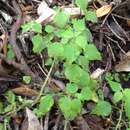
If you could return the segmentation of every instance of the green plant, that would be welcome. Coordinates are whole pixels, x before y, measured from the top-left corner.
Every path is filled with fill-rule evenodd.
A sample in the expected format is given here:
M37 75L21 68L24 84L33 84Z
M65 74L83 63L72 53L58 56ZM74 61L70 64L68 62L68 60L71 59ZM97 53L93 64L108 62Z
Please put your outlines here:
M59 97L57 102L59 107L63 114L66 120L72 120L79 115L82 114L82 107L84 102L92 100L96 102L97 104L91 113L103 116L108 116L111 112L111 105L107 102L103 100L98 100L96 92L96 88L97 84L96 80L91 79L89 69L89 63L94 60L101 60L101 55L92 41L92 35L90 31L86 26L86 21L97 22L97 18L94 11L87 10L87 0L76 0L76 4L84 11L85 17L81 19L75 18L71 19L67 13L60 10L59 9L52 23L45 25L42 29L40 24L35 22L31 22L24 25L22 27L23 32L32 30L36 33L32 38L33 52L38 54L41 53L48 52L48 57L46 65L50 65L55 58L55 66L61 63L63 64L63 72L62 72L64 77L68 82L64 91L58 95ZM54 103L53 93L49 94L45 93L41 98L39 106L34 110L36 114L40 117L44 115L49 112ZM106 107L106 110L101 110L104 106Z
M9 44L8 43L8 47L7 58L10 59L14 59L15 58L15 54L13 50L11 45Z
M29 84L31 81L31 76L23 76L23 81L27 84Z
M124 110L126 114L126 115L130 121L130 105L129 101L130 95L130 89L129 88L123 89L120 83L115 81L113 81L107 77L108 78L106 78L111 88L114 93L113 98L113 103L116 104L120 102L121 101L124 105Z

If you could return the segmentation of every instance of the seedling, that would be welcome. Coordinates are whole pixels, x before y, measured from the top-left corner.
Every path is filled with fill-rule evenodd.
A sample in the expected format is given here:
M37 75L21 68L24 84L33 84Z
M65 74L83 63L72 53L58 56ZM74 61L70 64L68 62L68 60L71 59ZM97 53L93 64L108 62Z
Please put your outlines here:
M36 32L32 39L33 48L33 52L38 54L43 53L47 50L48 54L48 59L46 65L50 65L55 58L55 67L60 63L64 64L63 65L63 72L64 77L68 82L64 91L59 96L57 103L66 120L74 120L77 116L82 114L82 110L84 101L93 101L97 103L96 107L92 111L93 114L104 116L108 116L111 112L111 106L109 102L102 100L98 100L96 92L96 88L97 84L96 80L93 80L90 78L89 63L94 60L101 60L101 55L95 45L92 41L92 35L90 31L86 26L86 21L96 23L97 19L96 15L94 11L87 10L87 0L76 0L76 5L79 6L86 16L81 19L75 18L70 18L66 12L59 10L58 11L52 23L45 25L42 28L41 24L37 23L33 21L22 26L23 32L30 31ZM45 94L41 98L39 106L34 110L38 117L41 117L51 110L52 105L53 106L54 102L53 93L48 94L44 93Z

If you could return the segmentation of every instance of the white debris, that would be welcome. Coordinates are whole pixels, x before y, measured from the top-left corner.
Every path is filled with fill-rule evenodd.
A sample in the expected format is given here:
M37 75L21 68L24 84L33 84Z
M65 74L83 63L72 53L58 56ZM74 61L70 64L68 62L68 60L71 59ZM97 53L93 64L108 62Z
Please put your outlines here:
M104 72L106 70L99 68L98 68L91 74L90 78L91 76L91 79L96 79L101 76Z

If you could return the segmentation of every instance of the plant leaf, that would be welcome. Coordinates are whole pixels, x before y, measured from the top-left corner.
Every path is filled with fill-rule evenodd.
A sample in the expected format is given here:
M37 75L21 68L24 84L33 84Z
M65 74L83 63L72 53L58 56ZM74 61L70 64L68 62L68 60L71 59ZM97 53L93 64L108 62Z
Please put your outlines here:
M67 44L65 44L63 45L64 49L63 56L67 61L67 62L71 63L76 60L80 53L80 52L77 48L72 46L73 45Z
M61 37L67 39L73 38L73 33L74 35L73 30L71 27L69 27L67 28L61 32Z
M85 50L88 43L86 37L82 36L84 35L80 35L76 37L76 42L75 40L76 44L76 46L77 44L80 48Z
M50 25L46 25L45 27L45 31L48 33L50 33L54 32L54 27Z
M73 111L77 117L78 114L80 114L82 106L81 103L82 102L78 99L75 99L71 100L71 111Z
M59 102L59 106L64 115L64 117L68 120L72 120L79 114L80 114L82 106L81 103L82 102L78 99L74 99L72 100L68 97L63 97L61 98L60 98ZM66 106L67 104L67 108Z
M88 4L88 0L76 0L76 5L79 7L84 11L86 10Z
M71 119L70 111L71 109L71 102L70 98L66 97L63 97L59 99L59 103L58 103L60 108L64 115L65 119ZM67 108L66 106L67 103ZM73 119L73 118L72 117L72 119Z
M41 24L34 21L33 26L32 24L32 29L33 31L38 33L42 33L42 25Z
M87 21L90 21L94 23L97 23L98 19L97 20L96 12L94 11L86 11L85 17Z
M66 88L66 92L69 94L73 94L77 92L78 88L76 84L68 83L70 84L67 84Z
M87 87L86 87L82 89L80 93L77 94L78 99L80 99L82 101L88 101L92 99L92 93L93 93L91 89Z
M36 116L40 117L44 115L48 112L49 112L54 103L53 97L50 95L45 95L47 96L43 96L40 101L39 108L34 110L34 112L38 115Z
M15 58L15 54L11 45L9 43L8 45L8 49L9 49L7 53L7 58L11 60Z
M84 19L80 19L80 20L75 19L71 22L73 23L73 27L75 32L79 32L80 33L86 29L85 22L85 20Z
M59 11L54 18L54 22L56 25L57 26L61 28L65 27L65 26L69 19L69 15L65 12L63 11Z
M29 84L31 81L31 76L23 76L23 81L27 84Z
M88 72L89 68L89 62L85 56L79 56L77 60L77 63L86 71L87 70Z
M124 107L126 115L130 121L130 89L125 89L123 93L124 93L124 100L125 102Z
M33 36L32 40L33 46L33 52L36 53L42 53L40 52L44 49L43 42L43 38L40 34L36 34L38 35Z
M26 23L21 26L22 28L22 32L26 32L32 30L35 32L40 33L42 32L42 25L41 24L36 22L37 21L33 21Z
M86 48L85 55L85 57L89 60L101 60L101 55L99 51L97 49L94 44L88 44Z
M114 91L115 92L123 90L122 89L121 84L117 82L112 81L108 79L107 80L113 92Z
M63 56L64 49L62 44L55 42L57 43L54 43L49 46L48 47L48 55L51 57L58 57L56 58L60 57L64 57Z
M112 109L110 103L105 101L98 101L97 105L96 105L92 111L92 114L95 114L99 116L108 116L111 112Z
M113 99L115 103L118 103L121 99L122 101L123 96L122 92L118 91L114 93Z

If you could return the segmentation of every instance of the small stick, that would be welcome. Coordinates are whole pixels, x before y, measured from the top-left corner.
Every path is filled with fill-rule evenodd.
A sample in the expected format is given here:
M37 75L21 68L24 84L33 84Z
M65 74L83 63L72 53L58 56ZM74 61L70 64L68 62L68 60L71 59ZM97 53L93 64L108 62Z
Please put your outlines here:
M49 118L49 111L46 115L44 123L44 129L42 130L48 130L48 126Z
M38 96L37 97L34 101L32 105L33 106L39 101L41 97L45 87L47 83L50 78L51 73L55 63L55 60L54 60L49 71L45 80L42 86Z

